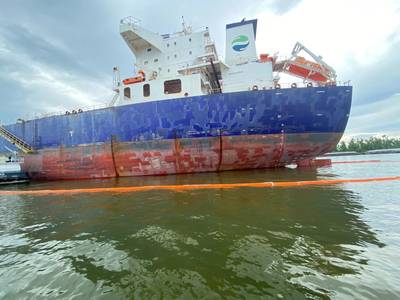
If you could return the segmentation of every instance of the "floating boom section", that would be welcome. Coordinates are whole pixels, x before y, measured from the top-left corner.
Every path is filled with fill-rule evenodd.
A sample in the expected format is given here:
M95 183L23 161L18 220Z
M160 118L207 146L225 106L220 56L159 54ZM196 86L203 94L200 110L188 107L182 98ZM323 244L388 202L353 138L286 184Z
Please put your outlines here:
M285 60L277 61L274 65L274 71L286 73L290 75L296 76L305 80L311 81L319 83L336 82L336 74L335 70L323 61L321 56L316 55L303 45L301 43L297 42L293 49L291 58ZM306 52L315 62L308 60L302 56L298 55L302 51Z

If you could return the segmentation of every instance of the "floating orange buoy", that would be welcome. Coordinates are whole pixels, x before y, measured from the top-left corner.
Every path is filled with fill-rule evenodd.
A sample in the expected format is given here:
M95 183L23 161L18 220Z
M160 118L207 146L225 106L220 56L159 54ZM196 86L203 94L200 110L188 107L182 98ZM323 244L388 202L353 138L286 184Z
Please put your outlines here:
M88 188L64 190L59 189L53 190L31 190L9 191L0 190L0 196L13 195L51 195L70 194L93 193L107 193L105 192L121 193L138 192L158 190L184 191L193 190L216 189L248 188L262 188L285 187L313 186L324 185L328 185L346 183L378 182L383 181L396 181L400 180L400 176L396 176L394 177L362 178L360 179L344 179L322 180L302 181L280 182L267 182L245 183L232 183L210 184L199 184L177 185L163 185L141 186L120 187L98 188Z

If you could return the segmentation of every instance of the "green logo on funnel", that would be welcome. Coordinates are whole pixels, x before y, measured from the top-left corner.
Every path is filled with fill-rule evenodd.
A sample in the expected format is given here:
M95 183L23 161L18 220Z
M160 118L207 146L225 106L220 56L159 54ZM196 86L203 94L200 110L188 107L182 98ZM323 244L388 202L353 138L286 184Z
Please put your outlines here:
M239 35L233 40L231 44L233 49L234 50L239 52L245 50L245 49L249 44L249 38L245 35Z

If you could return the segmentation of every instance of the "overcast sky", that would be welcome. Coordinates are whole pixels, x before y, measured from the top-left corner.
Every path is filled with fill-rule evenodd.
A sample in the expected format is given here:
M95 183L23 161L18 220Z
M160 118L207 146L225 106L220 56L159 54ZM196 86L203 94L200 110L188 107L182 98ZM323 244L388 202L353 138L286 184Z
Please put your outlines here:
M351 80L354 87L352 112L346 134L381 133L400 135L400 0L253 0L242 1L214 0L190 1L174 0L164 1L108 0L79 0L57 1L48 0L24 1L3 1L0 11L0 120L4 123L14 122L17 118L35 112L49 112L89 106L111 101L112 67L119 65L123 76L129 76L135 59L119 34L119 19L131 15L142 20L142 26L159 33L175 32L181 30L181 15L194 29L208 26L220 52L223 56L226 24L244 19L258 18L257 46L259 53L272 53L289 54L295 42L300 41L316 53L323 56L325 61L335 68L340 80Z

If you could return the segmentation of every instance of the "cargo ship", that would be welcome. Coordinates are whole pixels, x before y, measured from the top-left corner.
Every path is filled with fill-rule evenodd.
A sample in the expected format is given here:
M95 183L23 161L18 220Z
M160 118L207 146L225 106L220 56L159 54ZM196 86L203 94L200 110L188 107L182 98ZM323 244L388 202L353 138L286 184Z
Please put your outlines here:
M277 55L257 54L256 47L257 20L246 20L226 25L226 43L224 61L218 56L216 46L207 27L196 31L182 22L182 31L170 34L159 34L142 27L140 22L131 16L120 21L120 34L136 58L131 77L121 80L119 67L113 69L113 99L101 108L88 110L79 108L61 113L28 119L19 119L16 123L0 126L0 150L7 147L17 150L23 159L22 168L32 179L76 179L175 174L261 168L274 168L306 161L333 150L342 136L348 120L352 97L352 88L349 83L337 81L334 69L300 43L296 44L290 57L280 59ZM286 84L281 82L281 74L294 80Z

